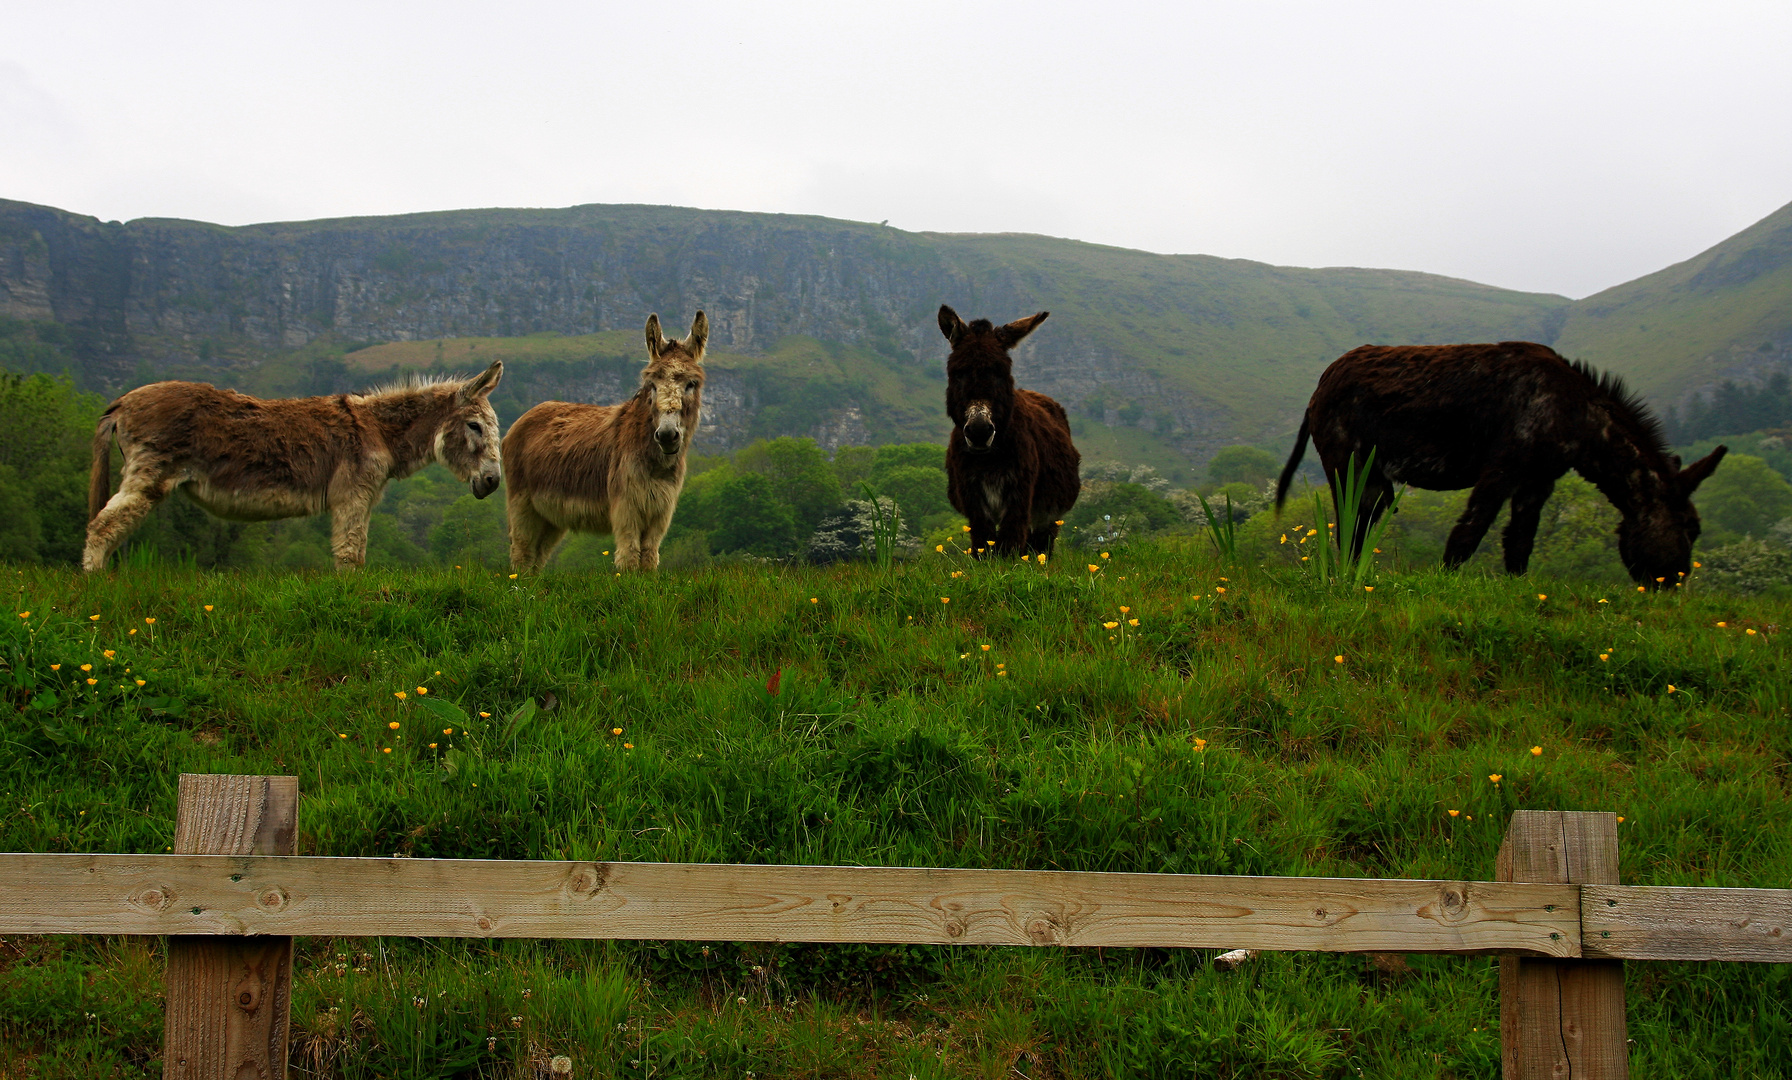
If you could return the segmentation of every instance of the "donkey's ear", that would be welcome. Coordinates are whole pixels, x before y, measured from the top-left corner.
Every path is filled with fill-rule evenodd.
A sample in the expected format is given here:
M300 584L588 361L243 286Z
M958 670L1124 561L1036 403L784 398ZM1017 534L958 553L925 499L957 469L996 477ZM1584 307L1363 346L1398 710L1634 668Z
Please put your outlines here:
M951 306L942 304L938 313L938 324L943 334L951 345L955 346L966 330L966 325Z
M1690 496L1699 485L1713 473L1727 452L1727 446L1719 445L1707 456L1678 472L1676 479L1684 496Z
M666 342L656 312L648 317L645 328L645 336L650 362L658 359L665 347Z
M464 404L481 398L488 397L498 384L502 376L503 364L501 360L496 360L486 370L463 386L459 393L459 399Z
M1049 312L1041 311L1032 316L1014 321L1000 328L997 332L997 336L1005 348L1011 349L1027 336L1048 317Z
M685 340L684 344L696 362L701 363L703 358L709 334L709 325L704 312L698 311L693 320L689 334Z

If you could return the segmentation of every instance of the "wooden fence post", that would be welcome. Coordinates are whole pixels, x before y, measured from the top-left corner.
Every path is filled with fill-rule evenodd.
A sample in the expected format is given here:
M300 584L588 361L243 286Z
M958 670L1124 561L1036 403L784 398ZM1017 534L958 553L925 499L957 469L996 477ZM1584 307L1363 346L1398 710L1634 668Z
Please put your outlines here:
M291 937L170 937L168 941L164 1052L165 1080L284 1080L287 1071L293 947ZM179 781L177 820L173 849L179 854L297 855L297 777L182 774Z
M1623 968L1621 960L1550 960L1505 955L1500 962L1502 1073L1505 1080L1537 1080L1572 1077L1576 1080L1627 1080L1628 1070ZM1610 813L1538 811L1516 811L1498 855L1496 881L1618 885L1619 873L1616 818Z

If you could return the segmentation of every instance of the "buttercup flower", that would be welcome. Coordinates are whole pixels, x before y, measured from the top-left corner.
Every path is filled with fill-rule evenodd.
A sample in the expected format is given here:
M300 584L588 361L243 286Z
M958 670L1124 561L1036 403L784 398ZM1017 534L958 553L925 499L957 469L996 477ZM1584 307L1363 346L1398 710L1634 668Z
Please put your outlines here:
M1454 809L1448 811L1449 816L1454 817L1460 816L1461 811Z
M1503 778L1503 774L1494 773L1496 774L1489 774L1488 780L1495 784L1499 784Z
M1676 687L1672 684L1667 684L1667 693L1672 694L1676 692Z
M423 686L418 686L416 689L417 694L421 696L427 695L429 692L428 688Z
M207 612L213 611L213 605L208 604L203 606L203 609Z
M489 718L491 713L481 711L478 715L482 718Z
M620 727L613 727L610 733L614 736L621 736L623 729Z
M86 679L86 683L90 686L97 685L97 679L91 677Z
M1540 756L1543 752L1543 748L1539 745L1537 746L1533 746L1530 751L1533 756Z
M941 604L950 604L950 598L948 597L940 597Z
M52 671L59 671L61 665L60 663L56 663L49 666Z
M1139 620L1136 618L1127 620L1129 625L1135 627L1139 626Z
M1745 634L1749 636L1756 636L1758 632L1754 629L1750 628L1745 629Z
M1102 623L1103 628L1112 630L1116 628L1120 625L1116 620Z
M85 672L92 670L92 665L89 663L80 665L80 669Z
M30 611L19 612L19 617L22 619L28 619L32 613Z
M133 680L138 687L142 687L146 684L146 680L140 678Z
M1198 737L1194 739L1194 747L1197 752L1203 752L1208 744L1207 740Z
M986 652L990 650L992 646L988 644L982 644L980 647L982 651Z
M1341 654L1333 656L1336 663L1342 664L1344 661L1344 656Z
M389 722L389 729L396 730L400 728L400 722L396 721L391 721L393 722Z
M144 621L149 625L154 625L157 620L153 617L146 617Z
M399 700L402 701L407 698L407 694L403 690L394 692L394 697Z

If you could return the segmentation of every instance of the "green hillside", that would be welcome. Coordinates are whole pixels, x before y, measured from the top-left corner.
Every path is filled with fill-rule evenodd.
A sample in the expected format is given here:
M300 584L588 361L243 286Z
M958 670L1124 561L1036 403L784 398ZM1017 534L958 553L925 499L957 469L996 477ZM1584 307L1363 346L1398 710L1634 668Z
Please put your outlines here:
M1667 402L1726 377L1746 377L1761 371L1792 366L1792 203L1690 260L1591 296L1572 305L1555 346L1560 352L1620 371L1648 396Z

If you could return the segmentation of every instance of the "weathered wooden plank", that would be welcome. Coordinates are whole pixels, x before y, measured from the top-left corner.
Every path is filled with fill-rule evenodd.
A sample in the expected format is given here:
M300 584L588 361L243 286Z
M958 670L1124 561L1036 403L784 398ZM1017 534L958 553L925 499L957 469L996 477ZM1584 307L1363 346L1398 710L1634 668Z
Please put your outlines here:
M1515 950L1554 956L1579 955L1578 889L1562 886L1463 882L857 867L321 858L244 858L61 854L0 856L0 933L379 935L1101 946L1221 947L1284 950L1476 953Z
M1590 886L1583 890L1583 947L1587 956L1642 960L1708 960L1792 963L1792 890L1711 888L1701 887Z
M1622 1080L1628 1076L1627 1045L1622 964L1610 961L1564 960L1504 956L1501 960L1502 1073L1506 1080L1540 1080L1571 1076L1581 1080ZM1599 813L1518 811L1514 815L1496 861L1496 878L1582 886L1583 901L1587 883L1617 883L1619 871L1615 816Z
M249 938L172 938L168 945L164 1047L164 1077L185 1080L283 1076L287 1074L293 945L290 935ZM297 780L289 777L182 774L180 778L174 848L201 857L242 855L292 856L296 851Z

